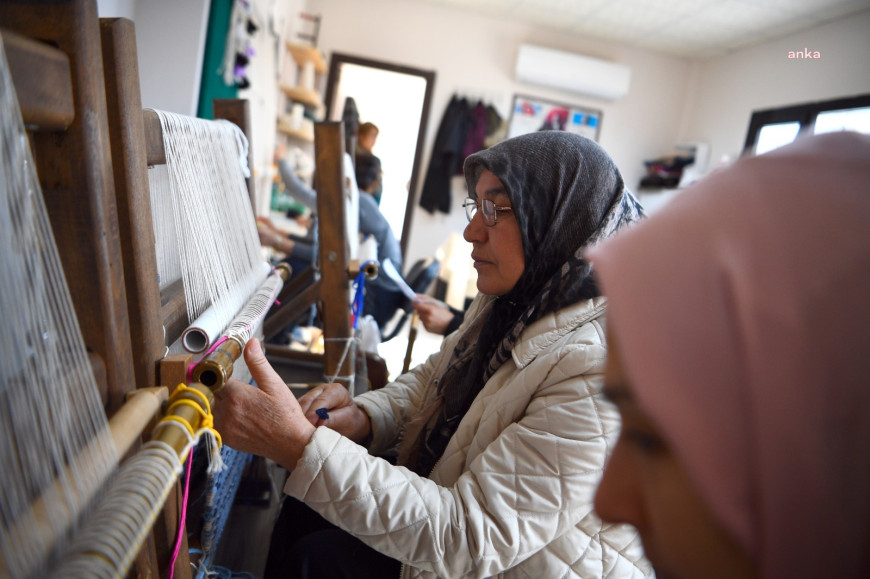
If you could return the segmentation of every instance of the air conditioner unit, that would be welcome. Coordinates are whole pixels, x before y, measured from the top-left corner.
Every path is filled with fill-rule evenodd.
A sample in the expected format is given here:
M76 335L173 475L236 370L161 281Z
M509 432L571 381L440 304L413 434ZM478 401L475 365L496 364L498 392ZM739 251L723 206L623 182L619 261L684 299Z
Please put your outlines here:
M521 44L518 53L515 72L517 81L523 82L609 100L614 100L628 93L630 83L631 71L627 66L585 56L527 44Z

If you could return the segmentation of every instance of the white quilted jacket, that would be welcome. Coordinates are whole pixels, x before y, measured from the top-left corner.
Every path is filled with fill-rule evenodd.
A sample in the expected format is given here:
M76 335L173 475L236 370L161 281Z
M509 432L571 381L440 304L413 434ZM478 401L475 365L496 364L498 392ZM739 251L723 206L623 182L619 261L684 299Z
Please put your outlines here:
M376 549L404 563L402 577L584 577L627 578L653 576L652 568L643 557L639 537L632 527L603 524L593 512L593 497L607 455L618 437L619 413L598 395L606 350L603 324L604 298L577 303L541 319L526 328L512 352L512 357L493 375L476 398L428 479L369 454L365 449L327 428L319 427L286 484L284 490ZM359 396L355 400L371 416L373 431L371 451L379 454L395 445L402 425L433 392L463 328L445 339L441 350L423 364L382 389ZM467 319L472 319L487 298L479 296L470 308Z

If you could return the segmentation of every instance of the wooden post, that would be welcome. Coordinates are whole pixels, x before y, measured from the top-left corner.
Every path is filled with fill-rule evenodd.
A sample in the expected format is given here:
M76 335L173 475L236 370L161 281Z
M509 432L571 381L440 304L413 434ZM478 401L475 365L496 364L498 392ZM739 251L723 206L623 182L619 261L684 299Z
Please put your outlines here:
M164 330L160 312L161 297L159 292L157 267L145 149L145 138L134 24L129 19L114 18L100 20L104 71L106 80L108 124L113 153L112 158L119 227L136 382L138 389L157 385L157 362L164 354Z
M325 373L327 377L352 375L354 367L353 347L342 357L352 335L350 325L350 299L348 277L348 249L345 237L347 228L344 207L345 177L343 167L344 143L343 124L335 122L315 123L316 182L320 259L319 266L322 274L321 299L323 326L325 340ZM342 384L349 385L349 380L341 379Z

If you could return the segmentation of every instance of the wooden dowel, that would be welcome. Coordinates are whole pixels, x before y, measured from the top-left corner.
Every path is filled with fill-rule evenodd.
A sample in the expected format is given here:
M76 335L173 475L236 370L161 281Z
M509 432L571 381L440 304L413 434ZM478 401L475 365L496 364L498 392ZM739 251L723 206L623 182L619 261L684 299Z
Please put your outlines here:
M164 386L139 390L113 416L108 425L79 455L73 464L65 469L65 477L57 479L32 505L29 515L19 519L5 535L20 537L29 544L42 545L47 553L51 552L57 540L54 528L67 529L74 522L77 515L93 500L97 488L89 488L78 494L62 481L76 479L75 472L89 472L98 480L104 480L110 472L100 472L100 467L106 463L101 456L101 450L110 441L114 443L119 457L125 454L159 410L162 403L168 399L168 391ZM5 557L0 553L0 577L12 576ZM62 508L72 502L70 508Z
M168 400L168 387L160 387L142 388L129 393L127 401L109 421L109 428L119 457L124 456L141 436L145 428L157 414L163 403Z

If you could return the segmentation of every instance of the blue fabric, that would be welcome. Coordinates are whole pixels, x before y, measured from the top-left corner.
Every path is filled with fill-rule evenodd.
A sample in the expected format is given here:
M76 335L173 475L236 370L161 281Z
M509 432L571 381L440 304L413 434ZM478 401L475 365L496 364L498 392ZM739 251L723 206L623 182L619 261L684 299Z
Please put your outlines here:
M252 455L235 450L225 445L221 449L221 456L225 466L224 470L209 477L206 495L206 508L203 518L204 523L201 537L202 551L201 563L196 577L204 579L206 575L205 569L209 567L214 558L216 548L219 543L243 473L248 464L253 459Z

